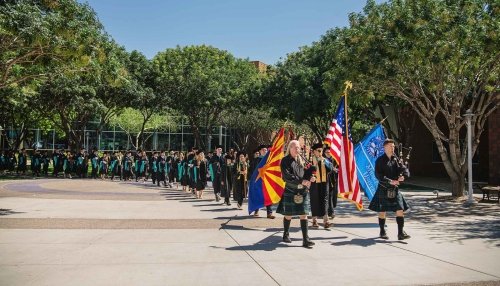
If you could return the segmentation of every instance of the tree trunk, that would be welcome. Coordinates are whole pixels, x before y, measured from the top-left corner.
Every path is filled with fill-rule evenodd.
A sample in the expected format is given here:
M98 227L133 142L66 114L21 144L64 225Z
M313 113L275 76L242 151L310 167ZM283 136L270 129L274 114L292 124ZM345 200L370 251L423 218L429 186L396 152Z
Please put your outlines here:
M455 197L460 197L464 195L464 191L465 183L463 179L464 176L462 175L460 176L455 176L451 177L452 189L452 196Z
M196 146L199 148L203 148L203 140L202 140L200 131L198 127L193 126L194 144Z
M138 150L141 148L140 141L141 135L142 137L142 132L139 132L136 136L136 138L135 149Z
M203 148L202 143L203 145L203 142L201 138L201 134L198 126L192 118L190 119L190 123L192 130L194 138L194 145L200 148Z
M20 134L16 134L16 138L14 146L14 149L17 150L21 149L21 145L23 144L26 133L26 127L24 123L21 124L21 129L19 133ZM29 149L32 146L28 146Z

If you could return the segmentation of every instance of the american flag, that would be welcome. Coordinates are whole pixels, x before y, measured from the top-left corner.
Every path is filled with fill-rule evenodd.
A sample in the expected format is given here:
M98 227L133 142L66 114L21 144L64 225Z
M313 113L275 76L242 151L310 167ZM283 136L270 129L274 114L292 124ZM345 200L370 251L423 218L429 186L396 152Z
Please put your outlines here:
M352 142L352 138L350 134L350 127L348 122L346 106L347 106L346 97L342 96L338 106L337 111L330 125L329 130L324 142L329 145L332 156L336 161L339 166L338 177L338 183L339 197L350 200L355 203L359 210L363 209L361 192L356 170L356 163L354 157L354 147Z

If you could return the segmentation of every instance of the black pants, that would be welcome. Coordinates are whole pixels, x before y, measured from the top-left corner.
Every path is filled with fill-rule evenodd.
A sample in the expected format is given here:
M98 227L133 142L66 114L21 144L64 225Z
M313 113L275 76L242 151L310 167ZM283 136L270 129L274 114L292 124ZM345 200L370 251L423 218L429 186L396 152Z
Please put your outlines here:
M327 205L325 205L327 212L328 216L333 216L334 214L334 210L336 207L337 206L338 194L337 186L335 185L330 185L328 188L327 200L325 204Z
M151 173L152 183L155 184L157 180L157 174L158 172L156 171L152 171Z
M157 178L157 186L160 186L160 182L161 180L166 187L167 184L166 179L166 175L165 171L162 171L157 173L158 177Z
M243 204L243 200L245 196L247 182L245 182L243 178L237 178L235 181L235 190L234 197L237 201L239 205L242 205Z
M132 175L132 174L131 170L124 170L124 180L126 181L130 179Z
M96 179L97 177L98 168L96 168L92 167L91 178Z
M84 175L82 174L84 173L83 169L83 165L77 165L76 170L76 174L79 178L83 178Z
M116 175L119 176L120 180L122 179L122 175L121 168L119 165L115 164L114 168L111 171L111 180L113 180Z
M33 176L37 175L35 176L39 177L40 175L41 170L40 166L36 166L32 168Z
M220 175L216 175L214 178L213 184L214 194L220 196L221 194L222 189L222 185L221 176Z

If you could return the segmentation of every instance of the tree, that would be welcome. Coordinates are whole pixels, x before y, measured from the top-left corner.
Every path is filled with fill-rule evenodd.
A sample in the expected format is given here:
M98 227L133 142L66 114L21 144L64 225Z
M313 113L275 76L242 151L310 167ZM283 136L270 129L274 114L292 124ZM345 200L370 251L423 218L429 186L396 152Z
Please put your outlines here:
M322 142L324 139L343 90L345 81L349 79L349 65L340 65L336 55L339 39L346 32L342 29L335 29L310 46L303 47L297 52L289 54L285 60L277 64L275 70L271 72L271 78L265 96L272 99L264 101L272 105L274 116L308 126L314 135L314 142ZM375 117L372 98L354 93L349 99L350 121L352 125L354 139L360 139L373 124Z
M238 106L231 110L223 110L221 118L221 123L226 126L235 130L235 140L233 143L237 148L239 150L248 152L252 142L262 143L271 143L271 137L272 132L277 130L284 125L284 121L275 119L271 114L271 110L266 110L261 107L258 108L254 106Z
M137 142L136 147L142 147L142 146L147 138L144 138L144 132L150 127L147 127L150 120L156 120L158 116L162 114L164 115L172 113L172 109L167 107L170 101L169 94L156 92L153 87L155 78L153 73L152 64L142 53L134 50L130 54L127 63L127 68L130 73L132 81L132 85L129 91L133 97L129 100L130 106L141 114L141 128L137 132Z
M323 81L321 59L318 54L319 46L314 44L309 47L303 47L297 52L288 54L286 60L278 63L275 70L272 74L266 96L271 98L271 100L261 100L263 102L272 104L274 115L279 118L288 119L294 122L301 122L309 127L319 142L323 140L333 112L332 97L328 96L322 86Z
M377 5L373 1L369 1L363 13L351 15L350 37L346 41L349 48L343 60L362 72L356 74L354 81L360 83L360 88L366 92L396 97L403 100L409 104L433 136L445 168L452 181L452 196L463 196L464 178L467 171L466 157L467 151L463 142L466 120L464 116L468 109L473 113L472 132L473 143L471 153L475 153L487 119L500 105L499 82L500 44L498 34L500 23L498 19L500 8L498 1L479 0L467 1L409 1L396 0Z
M70 0L54 1L27 1L4 1L0 7L0 89L7 91L8 101L16 111L23 108L23 114L30 114L33 109L42 117L51 120L55 126L62 126L72 148L81 146L83 135L81 131L90 120L96 120L95 114L104 114L111 109L104 106L109 103L110 94L117 95L109 90L123 84L123 73L117 72L120 68L112 56L118 49L105 33L93 10L87 5ZM13 126L23 132L23 125Z
M238 100L247 93L259 76L254 66L249 61L234 58L230 53L208 46L198 46L178 47L174 49L168 49L157 54L153 60L153 67L155 74L155 92L159 94L168 95L173 105L179 112L187 117L193 131L195 139L195 144L203 147L207 144L208 136L203 140L201 134L201 128L210 131L214 123L218 121L223 110L229 109L238 104Z
M3 1L0 5L0 89L22 84L25 85L34 81L46 79L52 72L54 65L61 69L62 63L71 62L75 64L66 66L65 72L79 72L87 68L93 56L98 55L94 52L100 47L96 44L101 35L102 27L92 9L86 4L81 4L72 0L46 0L42 1L30 0L23 1Z
M35 103L35 108L41 112L56 125L60 126L66 135L69 145L73 149L79 149L84 141L84 130L89 126L90 122L99 122L99 128L108 122L111 116L115 115L119 109L129 105L134 98L129 92L130 88L130 78L123 62L123 48L117 46L113 41L108 39L106 35L102 35L100 45L103 49L99 51L100 56L92 60L89 70L78 73L66 73L64 66L61 71L57 69L40 88L39 96L33 99ZM73 64L70 62L63 65L65 66Z
M137 94L135 93L137 82L128 69L131 54L127 53L123 47L117 45L113 40L103 42L104 55L106 55L105 60L99 63L99 71L100 69L98 84L96 87L96 95L98 98L98 106L97 110L99 124L98 131L108 124L110 119L116 115L124 108L133 106L132 104L137 98Z
M136 150L141 149L145 141L150 137L152 133L146 137L143 136L144 132L166 130L170 127L175 129L176 125L174 117L162 114L155 113L146 119L141 111L131 108L126 108L120 113L112 117L110 123L119 127L126 132L133 146Z
M20 148L27 137L29 128L34 128L49 129L53 127L47 120L37 109L35 109L31 100L33 91L28 88L26 89L22 89L18 87L10 87L6 88L0 89L0 124L2 142L0 142L0 146L16 150ZM8 130L12 130L9 134Z

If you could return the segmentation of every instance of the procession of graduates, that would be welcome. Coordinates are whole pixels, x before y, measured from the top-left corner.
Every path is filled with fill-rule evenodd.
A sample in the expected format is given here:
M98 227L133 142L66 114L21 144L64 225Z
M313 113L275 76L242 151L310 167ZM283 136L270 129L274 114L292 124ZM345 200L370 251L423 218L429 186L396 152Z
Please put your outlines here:
M107 179L111 180L145 182L150 180L154 185L172 188L181 186L183 191L191 193L201 199L208 182L211 181L214 189L215 199L218 203L222 199L224 204L231 205L230 201L232 197L240 210L248 194L248 181L261 160L265 155L269 146L260 144L250 159L246 152L238 152L231 148L228 152L223 153L222 146L217 145L214 153L210 152L206 155L204 151L194 147L189 152L159 151L161 152L132 151L100 152L94 149L89 152L83 148L78 152L73 152L62 150L56 150L51 154L47 151L33 150L30 155L26 149L22 149L18 152L1 152L0 157L0 174L38 177ZM312 147L311 159L318 168L318 179L311 196L312 216L313 214L312 227L319 228L318 219L322 217L325 229L330 227L329 219L333 218L337 198L336 193L335 180L336 168L327 147L323 157L322 144L317 144ZM271 219L275 218L271 207L267 207L267 217ZM260 215L257 210L253 216ZM52 166L50 174L48 166Z
M216 200L220 201L223 197L225 204L230 205L231 196L237 202L238 208L241 208L248 192L248 179L250 166L248 155L243 152L236 152L231 148L228 153L222 154L222 146L217 146L215 154L209 153L205 157L205 152L194 147L189 152L159 151L148 152L139 150L133 151L100 152L94 149L89 152L83 148L78 152L58 150L49 155L48 151L33 150L30 155L26 149L22 149L18 152L4 151L0 154L0 175L8 175L40 177L68 178L79 177L77 178L107 179L111 180L145 182L150 180L154 184L169 188L182 186L183 191L192 193L198 198L203 198L203 193L209 180L213 182ZM49 165L53 166L49 175Z
M0 175L27 175L29 157L32 177L46 176L69 178L76 176L80 178L105 179L146 183L149 179L158 186L170 188L182 186L183 192L191 192L197 199L202 199L208 182L212 182L216 202L222 201L229 206L231 197L237 202L237 208L241 210L245 198L249 195L249 181L261 161L265 156L270 146L260 145L250 159L248 154L231 149L224 154L222 146L218 145L213 153L209 151L206 156L204 151L194 147L188 153L170 151L150 152L143 151L109 152L100 153L94 149L89 153L83 148L77 153L57 150L49 156L47 151L34 150L30 157L24 148L16 154L12 152L3 152L0 156ZM292 140L286 150L286 155L281 161L280 167L285 186L283 196L277 205L277 212L283 215L283 223L284 227L283 242L290 243L289 231L292 217L299 217L303 238L303 246L310 249L314 244L308 236L309 221L308 216L312 216L312 228L320 228L318 220L322 219L323 229L330 229L337 203L338 191L337 187L338 167L330 152L329 146L318 143L307 149L296 140ZM398 240L411 238L403 231L404 222L404 212L410 207L397 187L409 175L406 167L400 164L394 153L394 140L386 140L384 144L385 154L377 159L375 173L380 182L369 209L379 213L380 238L388 239L385 227L387 211L395 212L398 225ZM266 207L268 219L274 219L273 209L270 205ZM54 167L49 175L49 163ZM259 216L259 210L255 210L253 216ZM396 193L390 197L391 191Z

